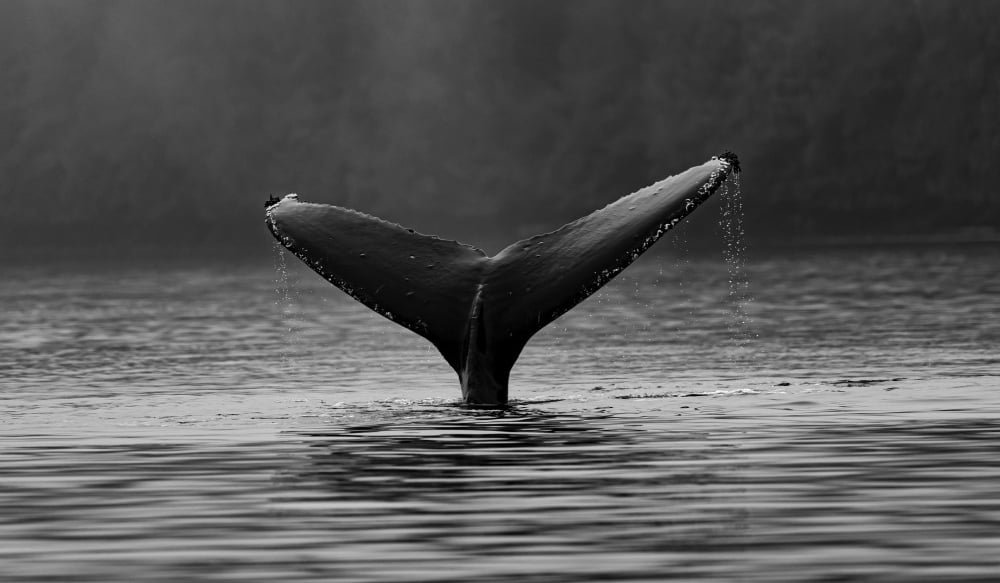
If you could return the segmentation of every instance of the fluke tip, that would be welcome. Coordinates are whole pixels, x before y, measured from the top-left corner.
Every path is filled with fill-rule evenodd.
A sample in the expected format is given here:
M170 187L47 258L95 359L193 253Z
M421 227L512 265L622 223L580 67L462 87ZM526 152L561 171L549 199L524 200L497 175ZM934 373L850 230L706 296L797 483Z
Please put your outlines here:
M741 169L738 157L733 151L727 150L722 154L715 157L730 165L735 173L740 173Z

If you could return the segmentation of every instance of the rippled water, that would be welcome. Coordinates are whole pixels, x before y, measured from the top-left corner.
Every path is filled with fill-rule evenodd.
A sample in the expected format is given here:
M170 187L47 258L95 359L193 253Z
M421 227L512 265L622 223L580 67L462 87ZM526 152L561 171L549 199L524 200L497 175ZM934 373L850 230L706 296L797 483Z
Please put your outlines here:
M512 375L513 406L501 412L460 407L456 376L424 341L358 306L295 262L282 284L267 256L247 267L8 268L0 285L0 581L24 581L655 581L670 580L795 581L991 579L1000 567L1000 248L816 249L750 259L751 301L733 290L731 270L718 258L645 257L599 294L536 336Z

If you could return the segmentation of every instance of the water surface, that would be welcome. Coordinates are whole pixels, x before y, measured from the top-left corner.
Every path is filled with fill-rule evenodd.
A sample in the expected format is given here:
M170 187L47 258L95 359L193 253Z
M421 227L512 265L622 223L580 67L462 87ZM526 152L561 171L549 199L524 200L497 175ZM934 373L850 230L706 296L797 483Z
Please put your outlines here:
M457 378L429 344L356 304L295 262L281 278L268 256L243 267L11 267L0 285L0 440L0 581L602 581L714 580L738 581L990 579L1000 568L1000 404L1000 248L970 247L822 248L755 258L749 265L752 298L717 257L645 257L602 291L532 339L512 374L512 407L501 412L460 407Z

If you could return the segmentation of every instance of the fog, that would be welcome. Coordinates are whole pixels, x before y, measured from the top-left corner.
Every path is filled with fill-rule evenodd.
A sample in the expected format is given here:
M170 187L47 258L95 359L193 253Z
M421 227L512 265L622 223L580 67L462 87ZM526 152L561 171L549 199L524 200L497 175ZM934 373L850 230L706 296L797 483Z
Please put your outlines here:
M0 4L0 237L5 259L32 253L256 253L271 241L263 223L263 201L271 194L298 193L305 200L349 206L428 232L486 246L556 227L636 189L730 148L741 156L748 235L767 242L906 237L988 238L1000 236L1000 204L992 167L1000 157L1000 3L988 0L574 2L484 1L149 1L6 0ZM714 236L716 217L701 210L685 228L694 243Z

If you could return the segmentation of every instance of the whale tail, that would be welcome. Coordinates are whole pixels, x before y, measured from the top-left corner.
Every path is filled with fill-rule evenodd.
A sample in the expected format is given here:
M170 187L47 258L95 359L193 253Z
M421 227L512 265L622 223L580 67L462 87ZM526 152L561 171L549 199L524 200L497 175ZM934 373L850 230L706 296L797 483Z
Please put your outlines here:
M501 404L507 401L509 373L524 346L534 334L599 289L710 196L740 166L735 155L728 153L644 188L555 231L515 242L491 258L478 248L453 241L425 235L366 214L335 206L300 202L295 194L267 202L266 223L276 239L323 277L368 308L430 340L460 377L464 401L475 404Z

